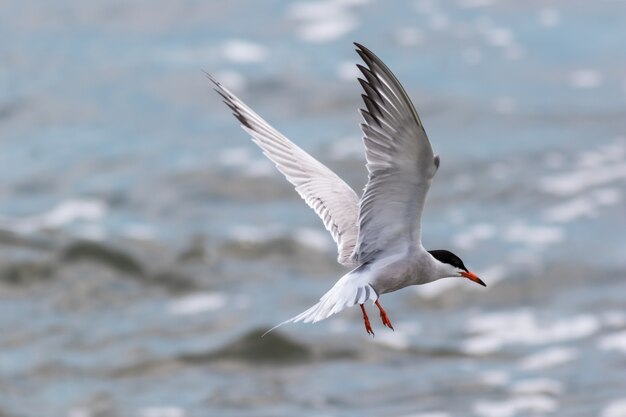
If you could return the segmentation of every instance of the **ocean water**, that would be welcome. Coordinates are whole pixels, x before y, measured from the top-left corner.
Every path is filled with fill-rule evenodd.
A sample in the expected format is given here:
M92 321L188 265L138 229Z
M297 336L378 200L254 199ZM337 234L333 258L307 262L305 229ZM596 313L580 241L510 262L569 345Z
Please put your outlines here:
M0 415L11 417L381 416L402 417L626 416L626 56L624 52L626 3L617 0L541 2L482 0L379 2L373 0L125 2L44 1L35 3L8 0L0 4L0 185ZM441 162L424 216L423 239L427 249L450 248L489 285L486 289L453 278L383 296L381 300L397 330L386 330L369 307L376 338L366 336L358 309L349 310L315 325L288 325L261 339L267 328L308 308L345 272L337 263L334 245L317 218L248 138L211 88L203 70L211 73L285 134L361 190L366 176L357 109L361 106L353 40L368 46L391 67L412 97Z

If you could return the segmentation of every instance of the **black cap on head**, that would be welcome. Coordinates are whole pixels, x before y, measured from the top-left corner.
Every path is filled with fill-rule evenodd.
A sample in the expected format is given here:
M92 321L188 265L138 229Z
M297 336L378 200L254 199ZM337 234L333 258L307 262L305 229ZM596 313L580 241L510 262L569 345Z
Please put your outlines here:
M431 250L433 251L428 251L434 258L443 263L446 263L464 271L468 272L468 271L463 262L460 258L451 252L447 250Z

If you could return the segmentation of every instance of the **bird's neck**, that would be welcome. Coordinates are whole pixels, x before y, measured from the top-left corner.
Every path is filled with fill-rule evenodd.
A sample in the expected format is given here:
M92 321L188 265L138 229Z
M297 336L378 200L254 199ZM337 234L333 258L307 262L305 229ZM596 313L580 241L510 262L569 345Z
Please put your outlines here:
M450 276L449 265L448 267L443 263L434 258L431 254L424 250L424 251L418 254L418 265L415 277L419 282L417 284L423 284L435 281L442 278Z

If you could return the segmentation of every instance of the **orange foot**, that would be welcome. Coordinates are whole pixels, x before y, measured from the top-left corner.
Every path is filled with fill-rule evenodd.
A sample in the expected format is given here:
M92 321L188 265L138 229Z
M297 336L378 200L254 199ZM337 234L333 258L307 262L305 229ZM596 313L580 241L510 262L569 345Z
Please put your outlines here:
M371 325L368 316L364 307L364 304L360 304L360 305L363 315L364 322L367 333L373 335L371 336L375 336L375 335L371 327Z
M380 312L380 316L383 323L386 326L392 330L394 330L394 328L382 306L380 304L378 300L376 300L375 303L378 308L379 308Z

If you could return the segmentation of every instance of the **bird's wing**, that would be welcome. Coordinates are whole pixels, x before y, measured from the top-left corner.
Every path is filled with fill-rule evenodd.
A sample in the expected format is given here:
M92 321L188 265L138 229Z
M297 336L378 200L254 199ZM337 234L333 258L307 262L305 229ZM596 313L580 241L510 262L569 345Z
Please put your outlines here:
M362 94L366 109L360 109L364 121L361 125L366 150L368 181L360 204L358 237L353 259L357 263L367 262L377 253L391 247L396 248L404 246L421 245L421 218L428 190L439 165L439 158L435 156L419 117L407 94L395 76L379 58L362 45L356 44L358 53L368 67L357 65L366 79L358 79L366 93Z
M225 103L232 110L234 115L240 122L244 130L251 135L253 141L262 149L264 154L272 161L310 207L318 214L338 247L338 262L349 267L354 266L351 256L354 250L357 236L358 203L359 199L353 189L331 170L292 142L266 122L238 98L214 79L211 75L207 74L208 78L215 84L215 89L223 98Z

